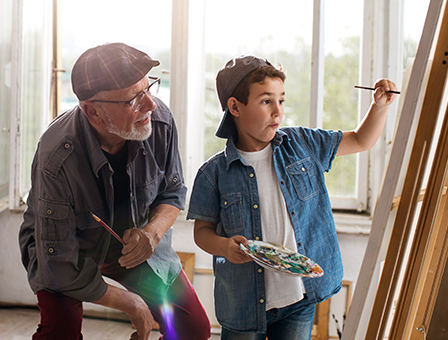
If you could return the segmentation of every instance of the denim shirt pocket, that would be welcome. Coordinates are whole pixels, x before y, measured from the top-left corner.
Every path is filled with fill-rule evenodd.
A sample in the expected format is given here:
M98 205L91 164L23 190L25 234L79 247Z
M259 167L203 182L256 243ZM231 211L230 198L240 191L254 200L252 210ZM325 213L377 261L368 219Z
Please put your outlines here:
M65 227L65 223L60 222L68 217L70 208L68 203L62 202L56 202L44 199L45 198L39 198L38 203L38 215L41 220L42 230L42 239L49 241L61 241L66 239L68 235L69 230Z
M243 210L242 193L234 193L222 195L220 199L221 214L221 224L226 236L233 236L243 231L244 227L243 218Z
M295 190L300 200L304 201L309 199L317 195L319 191L317 184L316 173L315 167L309 158L307 158L292 164L287 167L286 170L293 184Z

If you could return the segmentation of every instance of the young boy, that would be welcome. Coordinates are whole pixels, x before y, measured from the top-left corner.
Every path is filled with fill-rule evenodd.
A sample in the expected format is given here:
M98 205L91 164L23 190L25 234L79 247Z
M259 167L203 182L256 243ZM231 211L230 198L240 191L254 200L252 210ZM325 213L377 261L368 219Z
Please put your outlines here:
M217 318L222 327L221 339L244 340L272 339L299 340L310 339L315 306L339 291L342 283L343 269L330 203L324 180L324 173L330 170L334 157L363 151L372 147L381 134L389 107L396 97L387 91L397 89L393 82L383 79L376 82L373 101L365 118L354 131L345 132L297 127L279 128L283 115L285 75L266 60L253 56L242 56L231 60L219 70L216 78L217 92L224 114L216 135L228 139L225 150L205 162L198 171L191 196L188 219L195 219L194 233L196 245L213 255L215 308ZM310 258L323 268L325 274L319 278L303 278L267 270L253 262L239 247L239 243L248 244L248 240L261 240L283 245Z

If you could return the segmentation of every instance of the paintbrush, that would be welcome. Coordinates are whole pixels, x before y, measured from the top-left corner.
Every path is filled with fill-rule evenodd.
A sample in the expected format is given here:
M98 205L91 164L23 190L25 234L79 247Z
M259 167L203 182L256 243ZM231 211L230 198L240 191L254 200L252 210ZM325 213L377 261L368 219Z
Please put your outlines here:
M126 244L118 234L104 222L101 219L91 212L89 212L97 222L98 222L108 231L119 241L124 245L126 245Z
M355 85L354 88L369 90L373 91L377 90L375 88L362 86ZM400 94L400 92L398 91L388 90L390 91L386 91L387 93Z

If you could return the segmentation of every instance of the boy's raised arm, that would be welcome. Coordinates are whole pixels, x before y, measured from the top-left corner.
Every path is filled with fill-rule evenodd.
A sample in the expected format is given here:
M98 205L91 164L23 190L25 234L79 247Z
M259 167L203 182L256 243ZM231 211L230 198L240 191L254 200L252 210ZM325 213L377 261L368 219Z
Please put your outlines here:
M396 85L391 81L387 79L381 79L376 81L374 86L376 90L373 94L373 100L366 115L355 130L343 132L342 139L337 152L336 156L340 156L364 151L372 148L378 139L384 127L389 108L395 99L397 95L392 93L388 93L389 90L397 90Z
M243 263L252 261L253 260L241 250L239 246L239 243L248 244L248 240L244 236L238 235L228 238L220 236L216 233L216 226L212 223L196 219L194 225L194 235L195 243L202 249L208 253L217 256L221 256L233 263Z

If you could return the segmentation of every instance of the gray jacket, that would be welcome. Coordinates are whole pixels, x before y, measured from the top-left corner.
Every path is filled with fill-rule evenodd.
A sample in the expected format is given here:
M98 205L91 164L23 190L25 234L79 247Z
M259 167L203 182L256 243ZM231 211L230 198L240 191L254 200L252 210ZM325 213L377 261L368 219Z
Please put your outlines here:
M91 211L112 226L114 201L112 176L113 172L94 135L92 127L80 108L76 107L55 119L41 137L32 166L32 184L19 236L23 264L27 270L30 286L35 293L43 289L59 292L82 301L97 301L105 292L107 288L99 269L105 259L111 235L88 213ZM153 132L149 138L142 142L128 142L129 154L127 170L130 180L131 213L133 226L141 228L147 225L150 209L162 203L169 204L183 210L185 206L186 188L184 184L180 157L178 151L178 136L172 113L161 101L156 98L157 108L151 116ZM171 245L172 228L162 238L153 255L147 262L166 284L171 284L181 269L181 264Z

